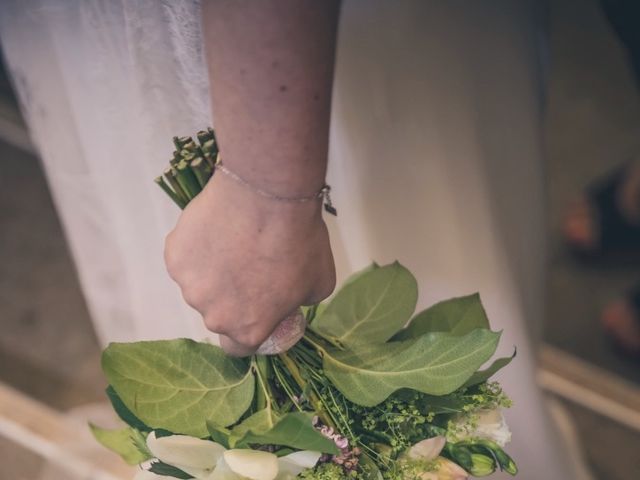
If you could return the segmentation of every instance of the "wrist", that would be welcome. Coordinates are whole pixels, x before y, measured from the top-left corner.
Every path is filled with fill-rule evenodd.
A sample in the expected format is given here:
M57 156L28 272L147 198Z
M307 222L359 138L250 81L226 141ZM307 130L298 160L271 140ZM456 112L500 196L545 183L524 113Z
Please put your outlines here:
M274 196L287 197L304 197L318 193L325 183L326 167L326 161L321 161L315 156L296 157L296 162L283 152L279 158L266 161L265 157L260 159L251 154L243 159L248 158L252 161L240 161L238 156L220 152L224 166L256 189L268 192Z
M322 218L321 212L322 208L322 198L315 195L307 201L302 202L281 200L277 198L266 197L244 184L225 174L221 171L217 171L208 183L203 192L203 196L209 197L210 201L220 205L225 205L229 209L237 212L240 216L245 215L259 217L252 220L260 220L271 222L276 221L294 222L315 221Z
M337 212L332 204L330 194L331 187L323 182L322 187L311 194L293 196L290 192L290 189L286 189L287 193L277 193L273 191L265 190L265 188L248 180L237 173L227 168L219 159L215 167L219 175L223 175L245 189L269 202L278 202L291 205L322 202L327 212L337 216Z

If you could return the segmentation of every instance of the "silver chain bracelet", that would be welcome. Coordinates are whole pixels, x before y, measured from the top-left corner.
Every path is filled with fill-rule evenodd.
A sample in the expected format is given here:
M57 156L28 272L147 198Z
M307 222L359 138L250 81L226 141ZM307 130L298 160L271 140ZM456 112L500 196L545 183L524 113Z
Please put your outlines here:
M332 204L330 194L331 187L327 184L322 187L318 193L309 196L291 197L283 196L271 193L255 186L234 172L230 170L218 159L214 168L255 193L265 198L282 202L299 203L304 203L320 199L322 200L325 211L337 217L337 211Z

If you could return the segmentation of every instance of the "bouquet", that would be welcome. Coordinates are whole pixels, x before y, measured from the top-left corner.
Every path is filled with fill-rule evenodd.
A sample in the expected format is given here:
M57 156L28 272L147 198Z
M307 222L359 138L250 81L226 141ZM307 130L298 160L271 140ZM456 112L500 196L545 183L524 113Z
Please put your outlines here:
M141 466L135 479L291 480L297 477L303 480L458 480L489 475L499 469L516 475L518 467L503 449L512 436L500 411L512 404L498 383L489 380L514 357L498 358L483 369L496 350L501 333L492 331L478 294L446 300L414 315L419 290L414 276L398 262L382 266L375 264L351 277L329 301L299 309L296 319L308 325L301 339L286 352L240 359L229 357L216 345L184 339L110 344L102 354L102 368L109 382L107 394L117 415L128 425L111 431L90 425L98 442L119 454L129 464ZM200 190L215 171L217 148L212 130L198 132L199 145L188 137L174 139L177 148L169 168L156 182L183 208Z

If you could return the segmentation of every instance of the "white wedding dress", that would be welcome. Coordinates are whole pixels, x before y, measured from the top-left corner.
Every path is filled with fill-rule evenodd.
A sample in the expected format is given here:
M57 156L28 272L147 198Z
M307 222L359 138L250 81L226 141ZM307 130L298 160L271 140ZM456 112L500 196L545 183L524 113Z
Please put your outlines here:
M329 179L340 216L328 219L340 279L374 260L383 263L398 259L417 275L421 289L420 308L447 297L480 291L495 329L504 329L500 353L508 355L517 344L519 357L499 377L516 403L508 416L515 438L509 449L520 465L522 480L573 480L535 384L533 337L542 320L544 237L540 127L542 98L534 1L345 0L341 21L331 135ZM102 342L185 336L201 338L207 334L197 315L184 305L178 290L165 273L162 254L164 238L180 212L152 182L171 156L171 135L191 134L211 123L198 1L4 0L0 4L0 38L34 141L40 152L98 335Z

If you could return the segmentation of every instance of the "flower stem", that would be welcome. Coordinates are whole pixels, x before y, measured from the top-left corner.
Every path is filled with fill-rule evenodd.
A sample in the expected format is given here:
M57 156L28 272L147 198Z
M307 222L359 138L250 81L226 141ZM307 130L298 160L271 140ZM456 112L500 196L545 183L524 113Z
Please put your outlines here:
M282 361L289 372L302 391L304 391L306 387L306 383L302 376L298 367L292 359L288 356L286 352L281 353L277 355Z
M256 404L259 410L266 409L271 412L273 395L270 389L267 381L268 375L268 363L265 357L254 356L252 360L252 367L256 375L260 388L256 392Z
M176 168L177 172L177 181L188 196L190 201L201 192L201 188L194 174L191 170L188 163L183 158L178 164Z
M201 188L204 188L206 184L209 180L212 175L212 168L203 157L197 157L191 162L190 167L195 175Z
M154 180L171 199L183 210L186 205L182 198L178 196L176 192L173 191L169 185L162 176L158 176Z
M180 198L182 203L186 206L190 200L188 196L177 181L177 172L175 168L169 167L164 171L164 175L166 180L172 188L176 195Z

